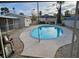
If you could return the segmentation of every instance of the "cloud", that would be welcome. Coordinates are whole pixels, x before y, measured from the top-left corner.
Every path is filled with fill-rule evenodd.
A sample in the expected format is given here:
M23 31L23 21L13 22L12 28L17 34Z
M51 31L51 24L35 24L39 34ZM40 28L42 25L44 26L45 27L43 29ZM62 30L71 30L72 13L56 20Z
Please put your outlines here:
M2 3L1 2L0 7L6 6L10 8L8 9L10 9L12 13L12 8L15 7L16 7L16 13L18 13L22 12L26 15L31 15L32 13L32 9L35 9L36 10L35 13L37 14L37 3L35 2L27 2L25 3ZM39 2L39 9L42 11L43 15L46 14L54 15L52 14L57 13L57 3L55 2ZM69 10L73 13L74 13L76 5L76 2L74 1L68 1L63 4L62 5L62 13L65 14L63 13L67 10Z
M57 3L55 2L48 2L48 4L45 4L44 2L45 7L49 7L47 8L43 9L45 8L42 9L44 15L46 13L53 15L55 13L57 13ZM69 10L74 12L76 6L76 2L72 1L68 2L70 1L66 2L65 1L62 5L62 13L65 14L63 13L67 10ZM46 10L47 10L47 11L46 12Z

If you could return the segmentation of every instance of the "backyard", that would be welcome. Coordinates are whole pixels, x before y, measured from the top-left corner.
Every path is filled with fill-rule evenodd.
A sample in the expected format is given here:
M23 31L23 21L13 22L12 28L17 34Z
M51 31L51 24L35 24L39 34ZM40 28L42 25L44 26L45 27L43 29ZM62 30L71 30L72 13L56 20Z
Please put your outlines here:
M40 2L18 2L5 3L5 2L0 4L0 6L4 6L0 8L1 12L0 19L0 47L1 45L0 53L1 59L2 57L5 58L78 58L79 56L79 40L78 42L79 36L79 21L78 16L79 18L78 10L78 6L79 2L73 1L69 2L70 1L64 1L48 2L42 2L38 1ZM71 10L70 8L71 6ZM68 6L67 4L68 3Z

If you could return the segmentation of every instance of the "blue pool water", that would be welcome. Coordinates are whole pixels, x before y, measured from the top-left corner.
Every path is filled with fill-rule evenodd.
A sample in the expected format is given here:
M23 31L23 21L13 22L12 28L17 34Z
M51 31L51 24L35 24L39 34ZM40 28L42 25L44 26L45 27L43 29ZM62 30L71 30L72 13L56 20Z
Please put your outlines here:
M38 39L44 40L48 40L60 37L61 35L62 37L63 31L61 28L50 25L42 25L38 27L33 29L31 33L32 37Z

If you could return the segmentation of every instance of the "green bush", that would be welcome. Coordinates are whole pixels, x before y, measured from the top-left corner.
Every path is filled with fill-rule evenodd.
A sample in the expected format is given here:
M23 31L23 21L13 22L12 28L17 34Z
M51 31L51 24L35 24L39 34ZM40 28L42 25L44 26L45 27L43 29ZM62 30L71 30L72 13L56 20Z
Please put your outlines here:
M61 16L61 20L63 21L64 20L64 16Z
M33 15L32 16L31 20L34 21L36 21L37 17L38 16Z

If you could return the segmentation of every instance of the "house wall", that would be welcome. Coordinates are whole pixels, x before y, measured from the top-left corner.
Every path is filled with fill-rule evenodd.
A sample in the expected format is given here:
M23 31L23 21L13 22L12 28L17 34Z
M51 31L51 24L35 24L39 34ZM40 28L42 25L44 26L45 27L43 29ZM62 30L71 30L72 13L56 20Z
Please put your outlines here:
M56 22L56 18L47 18L47 22L54 22L52 21ZM40 21L46 21L46 18L40 18Z
M2 31L5 31L6 29L6 20L4 18L0 18L0 27Z
M25 26L25 22L24 18L20 17L18 19L14 20L14 23L15 29L24 27Z
M20 28L24 27L25 23L24 20L25 22L24 17L24 15L20 15L9 13L11 14L6 14L7 16L16 17L19 19L15 20L15 28Z
M7 24L6 26L7 21L5 20L8 20L4 18L0 18L0 27L2 31L6 31L7 29ZM12 19L8 19L9 30L13 29L13 23Z
M65 25L70 27L74 27L74 20L64 20ZM76 27L77 25L77 29L79 29L79 20L77 20Z
M8 30L17 29L17 28L21 28L25 26L25 19L21 17L20 17L16 19L6 18L8 19L0 17L0 27L2 31L7 31L7 25L6 26L7 22L6 20L8 20L9 29Z
M8 19L9 29L10 30L14 29L13 28L13 19Z
M14 20L14 29L20 28L20 23L19 19L15 19L17 20Z
M19 18L19 22L20 28L21 28L25 26L25 18L21 17Z

